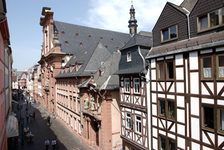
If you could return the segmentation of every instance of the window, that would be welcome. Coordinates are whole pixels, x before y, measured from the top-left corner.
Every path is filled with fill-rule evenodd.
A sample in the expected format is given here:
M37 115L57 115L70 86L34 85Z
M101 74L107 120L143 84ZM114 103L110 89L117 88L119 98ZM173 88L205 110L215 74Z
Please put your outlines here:
M224 55L219 55L218 58L218 78L224 78Z
M131 129L131 114L130 113L126 113L126 128Z
M168 28L163 29L161 32L162 36L161 34L162 40L162 42L175 39L177 38L177 25L173 25L175 26L172 26Z
M219 112L220 110L220 126L219 130L224 131L224 109L220 109Z
M176 150L176 145L174 140L161 136L159 136L159 149L162 150Z
M175 103L172 101L168 101L168 118L173 119L175 119Z
M168 29L163 29L165 30L162 30L163 37L163 41L169 40L169 33Z
M214 129L214 108L205 106L204 105L202 109L203 113L202 111L203 119L203 124L202 122L203 126L204 127Z
M160 136L159 141L160 139L159 144L160 142L159 146L160 144L160 150L166 150L166 139L164 137Z
M140 79L134 79L134 93L140 93Z
M224 24L224 8L222 8L222 14L221 12L222 16L221 19L222 17L222 24Z
M136 132L141 134L142 132L142 126L140 125L142 125L141 121L141 117L140 116L136 116L135 124L136 126L135 125L135 130Z
M163 100L159 100L159 115L161 116L165 116L165 101Z
M210 27L213 27L219 25L219 12L220 11L216 10L213 12L209 13L210 17Z
M159 62L158 65L158 71L157 69L158 75L158 79L165 79L164 65L164 63L163 62Z
M131 52L127 52L127 62L130 62L132 58L131 57Z
M206 15L199 17L200 30L203 30L208 28L208 16Z
M166 100L159 100L159 109L158 107L159 111L159 116L164 117L168 117L166 118L170 119L174 120L176 115L175 103L174 101Z
M130 92L130 86L129 79L127 77L125 80L124 78L125 91L126 92Z
M202 78L206 79L207 78L212 78L212 57L210 56L208 57L203 57L202 60Z
M172 61L168 61L167 64L167 79L174 79L174 62Z
M224 8L219 8L221 9L218 9L214 11L210 12L199 17L198 18L198 30L199 32L202 31L206 30L210 28L214 28L219 27L219 26L224 24Z

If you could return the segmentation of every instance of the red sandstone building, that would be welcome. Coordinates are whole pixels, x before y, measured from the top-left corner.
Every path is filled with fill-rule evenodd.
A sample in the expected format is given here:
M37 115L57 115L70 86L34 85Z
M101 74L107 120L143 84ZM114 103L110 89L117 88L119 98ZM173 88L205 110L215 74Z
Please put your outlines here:
M10 104L12 92L11 91L11 80L12 62L12 58L9 38L9 32L6 14L6 4L5 0L1 0L0 3L0 115L0 150L6 150L7 148L7 143L6 124L8 120L10 107L11 103Z
M41 66L41 79L42 95L39 102L52 113L56 114L61 120L73 133L79 137L88 145L93 149L118 149L122 148L122 141L120 137L120 112L119 103L120 99L119 94L119 78L117 75L113 75L118 69L118 64L120 56L119 49L125 45L130 38L130 35L122 33L98 29L60 22L53 19L53 13L50 8L44 7L42 10L42 16L40 20L40 25L43 26L43 41L40 64Z

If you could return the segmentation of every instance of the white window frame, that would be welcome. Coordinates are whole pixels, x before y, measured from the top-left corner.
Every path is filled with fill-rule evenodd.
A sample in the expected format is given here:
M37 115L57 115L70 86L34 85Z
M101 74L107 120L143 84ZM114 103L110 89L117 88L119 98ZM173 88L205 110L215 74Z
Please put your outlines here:
M134 80L134 93L140 94L140 80L141 79L137 78L132 79ZM138 90L136 90L137 87ZM136 81L137 80L139 81Z
M127 129L131 129L131 113L130 112L126 112L126 122L125 120L126 124L127 125L125 125ZM127 115L130 114L130 116ZM130 127L129 125L130 123Z
M136 133L142 134L142 117L141 116L137 116L136 114L135 119L135 132L138 132ZM140 117L140 120L136 118ZM141 131L140 129L141 127Z
M125 78L124 81L124 91L127 93L131 92L130 91L130 82L129 78ZM127 87L128 87L128 88L127 89Z
M131 52L127 52L127 62L128 62L132 61Z

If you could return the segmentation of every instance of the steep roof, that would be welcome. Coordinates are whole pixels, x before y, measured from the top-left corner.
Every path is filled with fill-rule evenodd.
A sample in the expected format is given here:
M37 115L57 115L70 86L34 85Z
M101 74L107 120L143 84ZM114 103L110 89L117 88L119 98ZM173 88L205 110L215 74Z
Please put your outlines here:
M184 0L180 5L182 8L186 8L189 12L191 12L198 0Z
M150 36L146 36L138 34L135 34L126 44L125 46L121 48L121 50L126 49L130 47L132 47L138 45L138 46L151 47L152 45L152 35Z
M171 54L180 53L196 50L202 49L204 48L208 48L216 46L223 46L224 42L224 31L219 31L221 32L216 32L209 34L204 35L195 37L190 39L184 40L177 42L152 48L148 54L146 58L152 58L169 55Z
M121 57L121 53L119 52L114 52L99 68L98 71L99 69L102 72L101 75L101 77L98 72L94 74L94 80L97 85L97 89L104 90L110 90L115 89L119 87L119 79L118 75L114 75L115 72L117 72L120 58Z
M176 9L185 14L188 14L189 13L188 10L187 10L182 7L177 5L170 2L167 2L167 3Z
M61 45L61 49L63 53L64 52L68 54L77 54L79 51L84 49L87 50L95 46L98 41L99 41L111 52L115 50L116 49L121 48L124 44L130 37L130 35L128 34L112 31L94 28L77 25L62 22L56 21L54 21L54 30L58 31L58 37Z
M72 70L72 72L63 72L56 76L56 78L72 77L77 76L89 76L95 73L99 67L111 54L108 49L107 49L103 46L101 42L100 42L95 46L97 47L92 47L91 49L87 50L83 50L79 52L77 56L72 57L68 63L67 62L66 66L73 65L76 63L81 64L81 68L78 71Z

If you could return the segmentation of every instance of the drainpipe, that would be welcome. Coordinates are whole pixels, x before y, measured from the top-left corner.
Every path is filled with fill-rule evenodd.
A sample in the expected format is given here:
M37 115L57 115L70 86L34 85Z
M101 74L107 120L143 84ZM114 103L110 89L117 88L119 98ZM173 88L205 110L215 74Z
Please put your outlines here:
M138 50L139 54L141 57L143 61L143 65L144 71L143 70L144 74L146 74L146 71L145 66L146 68L145 63L145 59L141 53L140 48L140 46L138 46Z
M188 39L192 38L191 37L190 32L190 22L189 17L190 13L185 14L187 15L187 21L188 33Z

